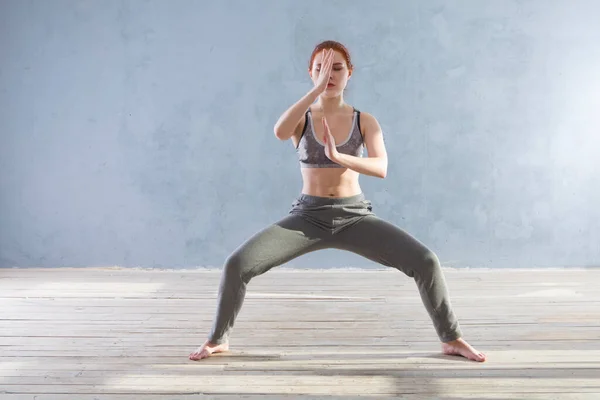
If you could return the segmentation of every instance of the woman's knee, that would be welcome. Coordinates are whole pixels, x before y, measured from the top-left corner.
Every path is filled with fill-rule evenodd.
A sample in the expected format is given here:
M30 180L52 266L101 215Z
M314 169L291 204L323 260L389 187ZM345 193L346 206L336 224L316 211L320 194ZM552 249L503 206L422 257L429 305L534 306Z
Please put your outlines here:
M243 280L246 276L246 270L244 260L242 255L236 252L229 255L225 260L223 273L229 277L235 277Z
M426 250L419 258L419 265L415 266L415 273L416 273L422 276L432 276L438 274L441 270L441 264L437 254L432 251Z
M255 269L253 264L242 252L236 251L227 257L224 266L224 274L229 277L234 277L241 280L247 284L256 274L254 272Z

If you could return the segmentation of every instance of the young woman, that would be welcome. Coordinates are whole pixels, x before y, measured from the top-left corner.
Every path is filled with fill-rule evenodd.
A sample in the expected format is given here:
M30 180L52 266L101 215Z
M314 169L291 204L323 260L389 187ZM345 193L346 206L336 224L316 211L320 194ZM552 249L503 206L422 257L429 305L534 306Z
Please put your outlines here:
M359 111L344 102L343 92L353 70L349 53L343 45L334 41L325 41L315 47L309 63L309 73L314 85L310 91L281 115L274 128L275 136L281 140L291 139L298 152L303 182L301 194L294 202L288 216L255 234L233 252L226 260L220 281L217 312L207 341L188 357L192 360L200 360L214 353L228 351L228 338L243 302L248 282L253 278L304 254L321 249L334 248L353 252L384 265L395 268L415 280L423 302L432 320L445 354L459 355L475 361L485 361L485 355L475 349L462 339L460 327L451 305L444 277L437 256L420 242L398 227L375 216L359 185L359 175L363 174L384 178L387 172L387 156L380 125L371 114ZM365 146L369 157L361 157Z

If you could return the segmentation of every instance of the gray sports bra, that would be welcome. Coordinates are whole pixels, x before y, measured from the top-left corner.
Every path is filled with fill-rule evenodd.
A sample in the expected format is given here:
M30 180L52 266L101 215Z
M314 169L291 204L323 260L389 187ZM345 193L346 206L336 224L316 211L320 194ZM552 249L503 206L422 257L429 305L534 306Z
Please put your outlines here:
M315 134L313 119L309 108L305 115L305 123L300 140L296 149L297 151L301 168L344 168L344 167L332 161L325 155L324 146L322 142ZM348 136L344 141L336 145L338 152L355 156L362 157L364 146L364 142L362 133L360 129L360 111L354 109L354 115L352 125Z

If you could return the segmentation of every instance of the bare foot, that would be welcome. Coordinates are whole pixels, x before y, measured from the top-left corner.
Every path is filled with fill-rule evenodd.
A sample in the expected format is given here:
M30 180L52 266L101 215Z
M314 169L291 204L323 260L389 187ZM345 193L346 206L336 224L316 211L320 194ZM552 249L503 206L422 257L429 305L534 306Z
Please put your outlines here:
M216 344L211 343L207 340L203 345L198 348L192 353L189 355L189 359L195 361L201 360L201 359L209 357L211 354L216 353L228 351L229 347L228 343Z
M486 355L483 353L478 351L461 338L450 342L442 343L442 350L444 354L449 355L455 355L462 356L468 359L479 362L484 362L486 359Z

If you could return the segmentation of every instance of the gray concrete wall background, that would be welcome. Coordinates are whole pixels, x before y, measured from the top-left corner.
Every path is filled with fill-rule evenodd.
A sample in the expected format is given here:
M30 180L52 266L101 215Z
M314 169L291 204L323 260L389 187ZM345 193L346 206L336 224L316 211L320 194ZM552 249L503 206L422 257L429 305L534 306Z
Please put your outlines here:
M600 265L599 187L600 109L600 3L595 1L378 1L368 7L364 1L104 1L11 1L0 1L0 267L119 266L177 268L221 265L226 256L254 232L284 216L300 189L300 173L292 144L275 140L271 128L281 112L311 88L306 69L312 46L324 39L340 40L350 48L356 68L345 96L348 102L377 116L384 130L390 161L387 179L361 177L361 183L377 214L407 230L435 250L445 266L514 268ZM350 253L330 249L302 257L288 264L299 267L367 267L376 265Z

